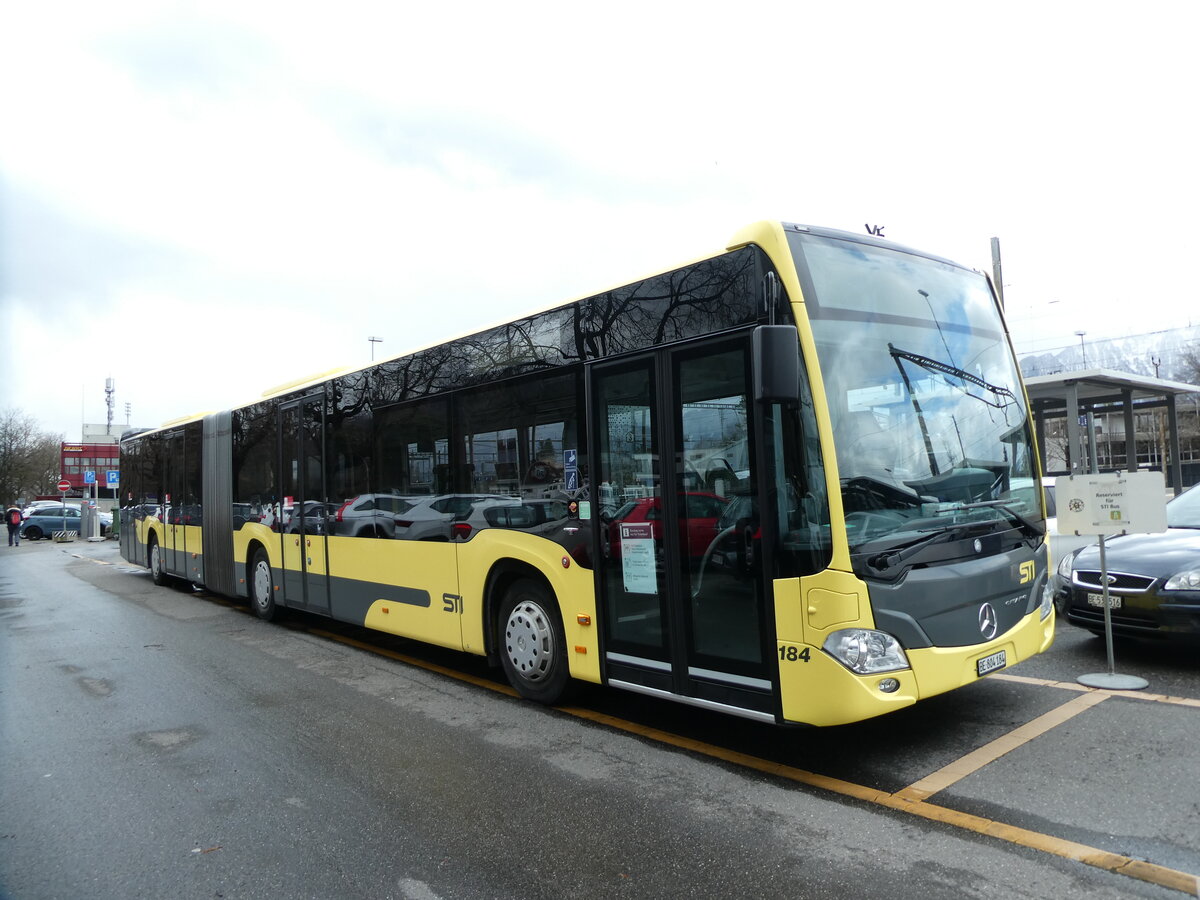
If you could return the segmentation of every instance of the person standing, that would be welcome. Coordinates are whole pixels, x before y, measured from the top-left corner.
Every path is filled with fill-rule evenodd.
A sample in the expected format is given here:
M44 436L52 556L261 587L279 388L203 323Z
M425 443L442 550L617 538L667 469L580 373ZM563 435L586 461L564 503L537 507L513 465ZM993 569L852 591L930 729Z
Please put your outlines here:
M5 512L4 516L8 532L8 543L10 547L19 546L19 530L22 523L22 514L20 509L13 503Z

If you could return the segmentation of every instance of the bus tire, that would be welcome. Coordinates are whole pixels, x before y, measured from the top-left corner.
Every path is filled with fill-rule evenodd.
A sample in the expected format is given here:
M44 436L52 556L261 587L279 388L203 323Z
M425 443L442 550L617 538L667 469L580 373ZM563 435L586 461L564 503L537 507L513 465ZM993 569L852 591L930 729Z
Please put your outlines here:
M523 698L552 706L566 695L570 681L565 635L553 596L542 584L532 578L521 578L509 587L499 608L497 643L506 677Z
M165 574L163 570L161 549L156 538L151 537L148 548L148 566L150 570L153 583L158 586L164 586L168 584L170 580Z
M277 617L279 609L274 599L274 588L273 575L266 551L260 547L256 549L251 558L249 578L249 594L251 607L256 616L265 621L272 621Z

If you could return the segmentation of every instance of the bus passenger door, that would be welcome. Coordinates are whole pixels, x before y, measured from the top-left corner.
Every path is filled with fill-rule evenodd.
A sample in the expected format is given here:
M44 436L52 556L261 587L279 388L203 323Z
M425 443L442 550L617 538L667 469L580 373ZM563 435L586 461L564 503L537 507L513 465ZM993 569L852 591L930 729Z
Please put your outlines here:
M669 533L662 527L666 519L660 463L660 432L657 365L653 357L629 365L597 367L594 392L597 404L598 486L600 528L599 569L606 652L606 666L610 679L632 682L668 692L675 691L670 634L674 611L668 583L669 570L663 565Z
M326 614L330 611L327 549L328 509L325 496L324 435L324 396L317 396L281 407L282 501L279 516L284 567L283 582L286 605Z
M665 691L706 703L772 715L772 659L763 647L767 621L758 512L753 405L749 395L750 371L749 341L736 339L658 353L638 361L595 368L593 386L599 512L603 525L598 569L605 640L605 669L608 680L636 690Z

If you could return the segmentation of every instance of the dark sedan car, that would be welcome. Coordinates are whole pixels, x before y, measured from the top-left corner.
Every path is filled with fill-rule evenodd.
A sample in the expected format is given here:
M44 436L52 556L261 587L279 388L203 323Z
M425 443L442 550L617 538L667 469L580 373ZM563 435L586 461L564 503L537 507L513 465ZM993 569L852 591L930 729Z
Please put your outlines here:
M1136 637L1188 637L1200 640L1200 484L1166 503L1168 530L1164 533L1123 535L1106 539L1105 548L1109 601L1113 633ZM1056 606L1069 622L1099 634L1104 632L1103 592L1099 546L1094 544L1063 557L1059 564Z

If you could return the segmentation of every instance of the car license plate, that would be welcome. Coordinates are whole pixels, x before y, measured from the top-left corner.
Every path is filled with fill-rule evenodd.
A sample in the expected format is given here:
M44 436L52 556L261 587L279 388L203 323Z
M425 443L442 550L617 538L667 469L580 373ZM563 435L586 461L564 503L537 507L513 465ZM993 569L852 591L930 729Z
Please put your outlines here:
M1089 592L1087 595L1087 601L1089 605L1094 607L1103 608L1104 604L1104 595L1100 593L1093 593ZM1122 597L1110 594L1108 598L1108 604L1110 609L1120 609L1122 606Z
M977 661L977 673L979 677L1002 668L1006 666L1006 651L1001 650L997 652L982 658Z

